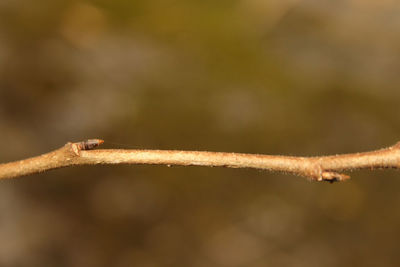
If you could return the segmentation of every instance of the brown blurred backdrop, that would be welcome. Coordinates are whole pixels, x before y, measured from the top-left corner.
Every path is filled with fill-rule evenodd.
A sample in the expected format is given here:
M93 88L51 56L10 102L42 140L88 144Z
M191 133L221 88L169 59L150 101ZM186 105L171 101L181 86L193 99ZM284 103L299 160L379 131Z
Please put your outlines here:
M371 150L390 145L400 140L399 96L400 66L400 5L398 1L256 0L215 1L199 0L113 0L74 1L58 0L0 0L0 161L4 162L44 153L67 142L95 138L105 138L107 147L203 150L310 156ZM398 243L400 219L399 171L354 172L350 181L338 184L312 183L297 177L250 170L234 170L218 168L146 166L101 166L62 169L38 175L0 182L0 266L145 266L399 266Z

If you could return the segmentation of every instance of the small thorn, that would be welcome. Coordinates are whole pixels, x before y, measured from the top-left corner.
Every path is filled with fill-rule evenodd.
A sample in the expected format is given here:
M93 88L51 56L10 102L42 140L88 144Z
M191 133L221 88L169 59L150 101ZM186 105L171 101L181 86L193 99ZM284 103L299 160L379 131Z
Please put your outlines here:
M104 140L98 139L88 139L88 140L81 142L76 143L78 146L80 150L91 150L99 146L104 143Z
M323 172L321 176L322 176L322 180L324 181L331 182L329 183L344 181L349 179L351 177L347 175L334 172Z

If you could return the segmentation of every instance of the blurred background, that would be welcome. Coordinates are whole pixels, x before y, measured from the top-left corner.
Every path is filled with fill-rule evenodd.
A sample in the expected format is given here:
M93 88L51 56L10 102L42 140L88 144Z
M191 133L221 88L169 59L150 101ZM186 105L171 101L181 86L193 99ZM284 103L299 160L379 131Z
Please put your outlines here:
M0 162L6 162L44 153L70 142L100 137L106 141L103 147L202 150L307 156L366 151L391 145L400 140L399 96L400 66L400 5L398 1L256 0L213 1L199 0L72 1L60 0L0 0ZM398 243L400 219L400 173L395 171L356 171L349 182L335 184L313 183L299 177L251 170L236 170L219 168L147 166L97 166L61 169L37 175L0 182L0 266L145 266L399 266Z

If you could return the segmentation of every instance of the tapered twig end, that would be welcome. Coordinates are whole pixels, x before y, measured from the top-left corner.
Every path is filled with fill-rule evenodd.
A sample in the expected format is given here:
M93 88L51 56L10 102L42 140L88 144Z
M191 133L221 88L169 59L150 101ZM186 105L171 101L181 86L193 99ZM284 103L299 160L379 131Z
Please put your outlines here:
M400 141L398 142L391 147L393 148L400 148Z

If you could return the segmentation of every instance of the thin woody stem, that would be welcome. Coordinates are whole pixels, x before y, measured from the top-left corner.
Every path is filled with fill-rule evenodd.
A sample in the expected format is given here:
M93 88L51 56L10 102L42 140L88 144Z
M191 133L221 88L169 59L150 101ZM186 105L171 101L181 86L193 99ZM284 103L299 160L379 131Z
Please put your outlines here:
M47 171L53 169L77 165L116 164L148 164L194 166L217 166L233 168L251 168L279 172L289 173L305 177L317 181L344 181L350 177L340 172L359 169L400 168L400 143L384 149L369 152L318 157L301 157L279 156L252 154L194 151L162 150L134 150L108 149L90 150L95 146L101 144L103 140L91 139L84 142L68 143L61 148L43 155L15 162L0 164L0 179L17 177Z

